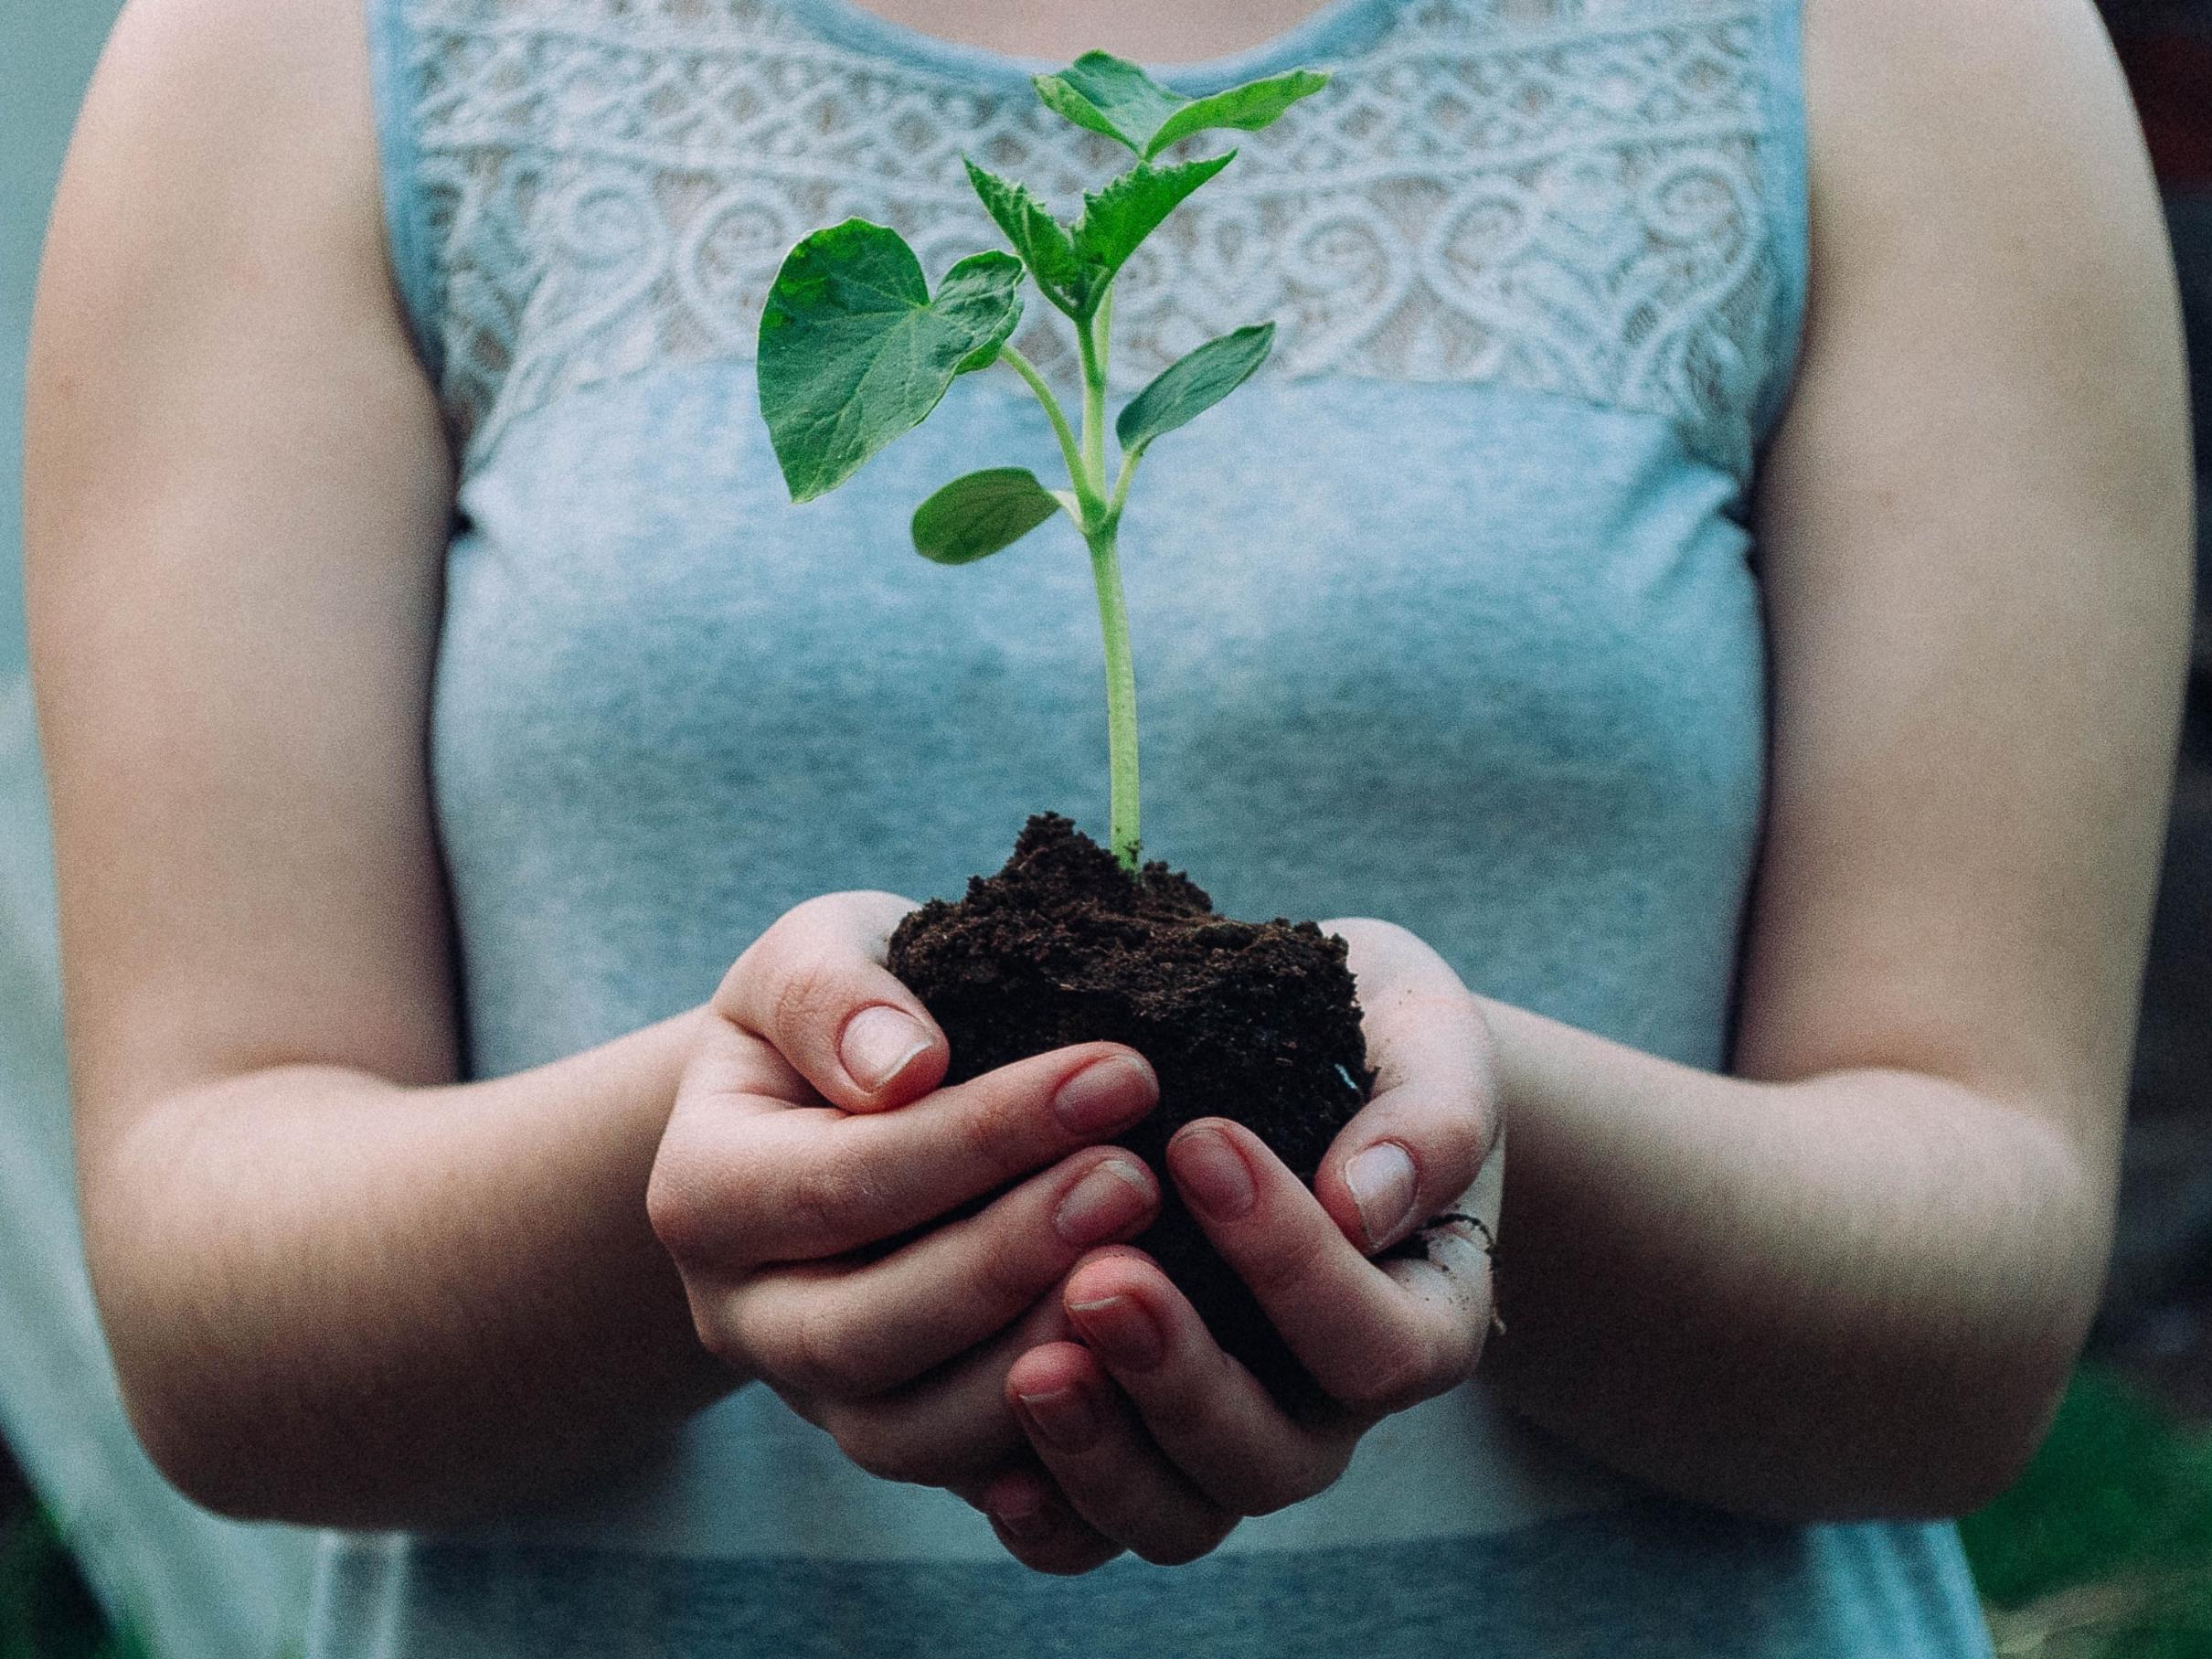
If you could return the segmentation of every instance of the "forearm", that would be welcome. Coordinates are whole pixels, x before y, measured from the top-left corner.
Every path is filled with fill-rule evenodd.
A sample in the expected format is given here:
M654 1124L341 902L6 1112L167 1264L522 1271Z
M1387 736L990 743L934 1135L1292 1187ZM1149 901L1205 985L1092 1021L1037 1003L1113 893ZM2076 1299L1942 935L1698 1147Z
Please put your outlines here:
M84 1171L88 1248L101 1304L135 1424L165 1471L204 1504L239 1515L368 1527L458 1519L616 1462L738 1381L697 1345L675 1271L647 1224L643 1192L698 1016L689 1013L558 1062L488 1082L407 1089L358 1070L307 1066L273 1067L175 1094L152 1108Z
M1797 1520L1959 1513L1993 1494L2040 1440L2093 1307L2110 1235L2110 1187L2058 1132L2023 1112L1930 1076L1866 1070L1781 1083L1752 1083L1673 1065L1514 1009L1486 1005L1498 1041L1510 1146L1502 1228L1499 1305L1507 1328L1485 1356L1484 1372L1525 1414L1602 1461L1669 1491L1732 1510Z

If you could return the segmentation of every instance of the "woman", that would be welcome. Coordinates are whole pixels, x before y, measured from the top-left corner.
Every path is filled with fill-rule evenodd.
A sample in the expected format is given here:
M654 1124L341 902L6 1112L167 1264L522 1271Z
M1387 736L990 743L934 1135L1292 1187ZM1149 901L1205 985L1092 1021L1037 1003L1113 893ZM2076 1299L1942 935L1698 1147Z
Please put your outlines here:
M135 1425L172 1479L216 1509L329 1526L316 1652L1340 1651L1361 1643L1763 1655L1981 1651L1950 1515L2004 1487L2039 1439L2095 1303L2185 621L2187 516L2175 304L2141 146L2094 16L2077 0L1773 4L1126 5L1106 20L913 0L416 0L350 9L134 0L89 99L51 235L32 372L29 576L35 668L55 812L89 1255ZM904 510L976 454L1047 453L1020 386L980 375L836 499L790 509L750 408L750 334L766 276L797 234L855 211L908 229L932 273L986 240L955 153L1069 194L1104 161L1032 106L1024 70L1094 46L1164 65L1192 92L1308 62L1337 78L1245 153L1120 282L1115 333L1139 378L1227 324L1281 316L1275 370L1155 459L1127 532L1155 839L1236 914L1369 909L1406 925L1345 921L1383 1086L1303 1196L1246 1135L1200 1124L1153 1171L1110 1148L1153 1097L1143 1057L1087 1044L943 1090L944 1040L879 962L905 899L990 866L1022 814L1095 792L1091 665L1078 562L1037 548L952 577L894 554ZM1132 1239L1166 1178L1190 1197L1333 1402L1291 1421L1228 1363ZM1441 1271L1368 1259L1467 1190L1494 1204L1510 1123L1502 1335L1480 1252L1447 1236ZM859 1266L851 1250L1020 1178L981 1216Z

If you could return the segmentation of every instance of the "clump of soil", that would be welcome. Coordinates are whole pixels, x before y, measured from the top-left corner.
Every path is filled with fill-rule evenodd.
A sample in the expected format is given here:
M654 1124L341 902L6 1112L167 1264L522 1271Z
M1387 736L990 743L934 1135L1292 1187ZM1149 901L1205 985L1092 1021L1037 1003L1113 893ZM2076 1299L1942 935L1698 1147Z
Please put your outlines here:
M1064 816L1040 814L1025 825L1009 863L995 876L972 878L963 901L933 900L905 918L889 941L888 967L918 994L946 1033L952 1055L947 1084L1071 1043L1105 1039L1130 1045L1152 1062L1160 1080L1160 1105L1117 1142L1143 1158L1161 1177L1164 1205L1154 1225L1137 1240L1188 1296L1218 1341L1288 1406L1310 1401L1316 1390L1240 1281L1213 1250L1167 1179L1164 1146L1179 1127L1200 1117L1223 1116L1250 1127L1309 1187L1332 1139L1365 1102L1373 1085L1345 943L1310 921L1255 923L1223 918L1189 877L1153 861L1135 878Z

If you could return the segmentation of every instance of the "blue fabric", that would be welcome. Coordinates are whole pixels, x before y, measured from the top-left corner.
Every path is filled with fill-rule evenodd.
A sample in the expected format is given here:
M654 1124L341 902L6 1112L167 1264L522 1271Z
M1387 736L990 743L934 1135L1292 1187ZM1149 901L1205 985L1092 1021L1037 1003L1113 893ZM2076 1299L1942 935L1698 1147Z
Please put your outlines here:
M1264 135L1175 222L1187 280L1228 314L1271 292L1287 313L1277 358L1226 408L1161 441L1140 474L1122 535L1143 713L1146 843L1242 916L1379 914L1414 928L1483 991L1687 1064L1720 1067L1763 796L1764 646L1745 506L1753 453L1785 401L1804 294L1804 160L1793 5L1696 0L1494 6L1485 0L1340 0L1266 47L1170 77L1188 91L1313 59L1337 70L1330 101ZM841 0L372 0L394 263L464 461L432 707L431 770L458 928L470 1075L493 1077L556 1059L702 1001L742 947L792 902L840 888L948 895L1002 860L1026 814L1054 808L1104 828L1102 673L1087 563L1063 524L982 565L947 571L911 556L906 516L946 477L982 464L1057 465L1048 428L1013 376L964 377L934 417L824 500L790 505L758 416L749 329L790 233L854 213L910 227L931 273L990 237L959 224L957 141L1021 151L1027 63L903 31ZM1506 1414L1479 1382L1379 1426L1328 1494L1244 1526L1203 1564L1050 1580L1006 1561L981 1518L944 1493L872 1481L766 1390L748 1389L696 1418L661 1457L568 1503L459 1536L332 1537L320 1577L315 1654L1313 1652L1449 1643L1512 1654L1985 1654L1955 1531L1947 1526L1772 1527L1660 1499ZM1211 313L1151 306L1133 266L1116 341L1171 357Z
M1548 1523L1501 1538L1363 1547L1293 1559L1216 1556L1182 1569L1156 1569L1126 1558L1080 1579L1041 1578L1014 1564L866 1566L771 1559L738 1572L720 1563L477 1545L382 1558L367 1550L332 1559L321 1582L317 1650L373 1654L686 1655L687 1659L934 1659L959 1653L1079 1659L1156 1659L1160 1654L1334 1659L1355 1654L1501 1655L1501 1659L1761 1659L1803 1654L1902 1659L1984 1652L1978 1607L1959 1574L1951 1529L1875 1526L1800 1531L1664 1505L1643 1505Z

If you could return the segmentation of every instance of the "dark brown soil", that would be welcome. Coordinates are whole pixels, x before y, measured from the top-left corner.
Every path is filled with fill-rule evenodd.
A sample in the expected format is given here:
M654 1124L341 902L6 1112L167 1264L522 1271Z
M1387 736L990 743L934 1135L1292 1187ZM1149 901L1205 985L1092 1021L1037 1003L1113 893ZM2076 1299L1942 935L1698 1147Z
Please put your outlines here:
M1149 1117L1118 1140L1160 1175L1165 1203L1156 1224L1137 1240L1186 1292L1218 1340L1289 1406L1310 1400L1314 1388L1236 1275L1218 1259L1176 1196L1163 1157L1165 1142L1186 1122L1214 1115L1247 1124L1309 1186L1332 1139L1367 1100L1372 1082L1345 943L1309 921L1253 923L1218 917L1206 892L1157 861L1133 879L1107 852L1057 814L1030 818L1007 865L996 876L973 878L962 902L931 901L900 923L889 944L889 968L916 992L945 1031L952 1052L949 1084L1070 1043L1111 1039L1143 1053L1160 1077L1161 1102Z

